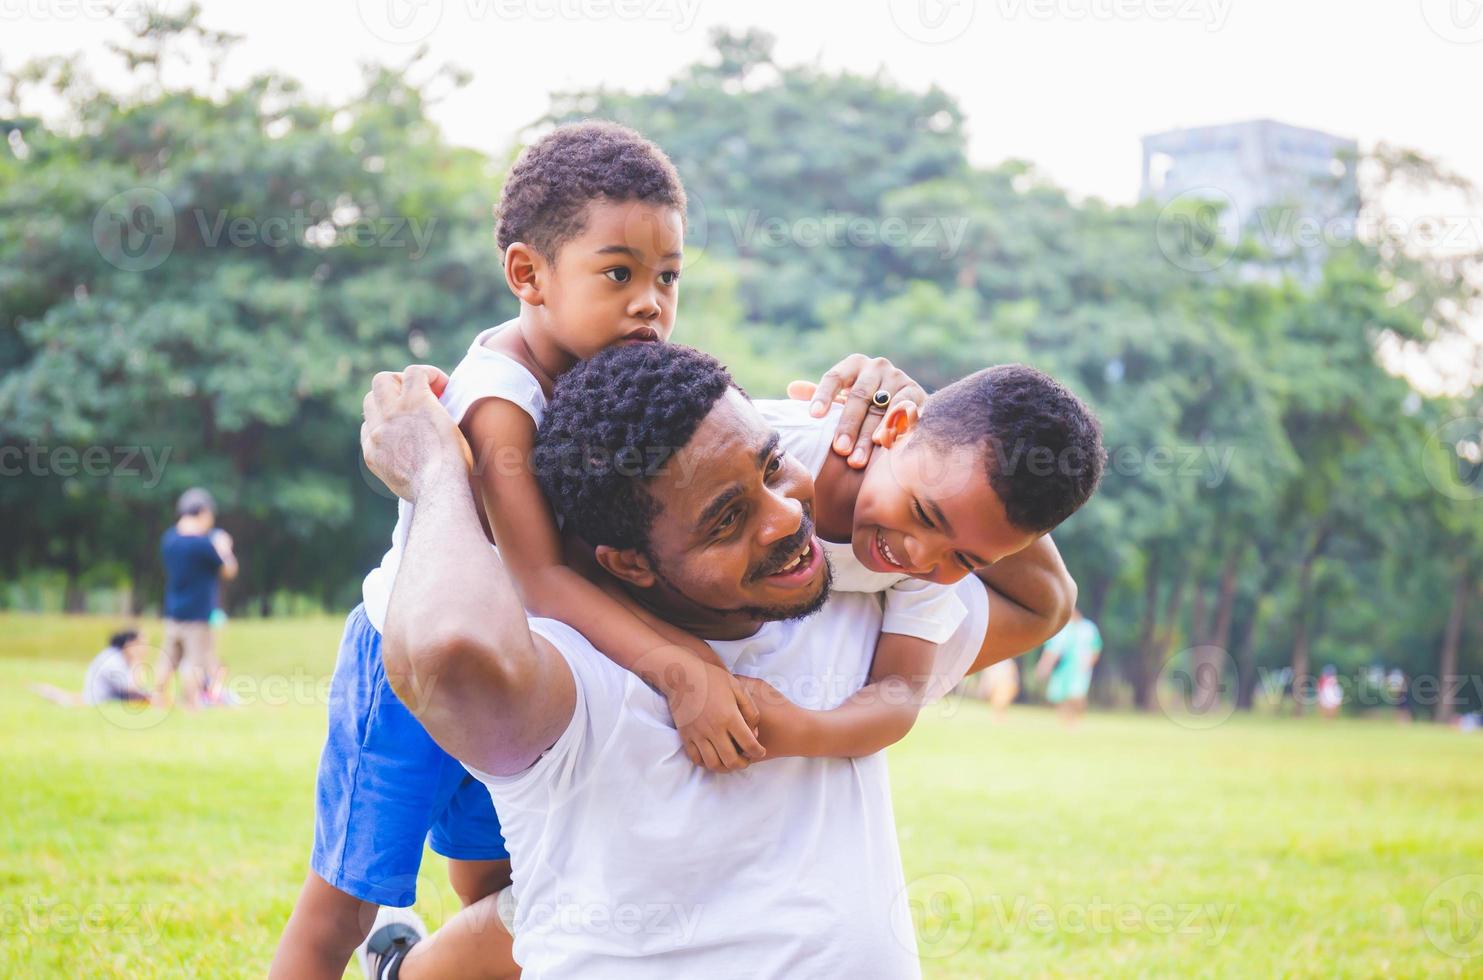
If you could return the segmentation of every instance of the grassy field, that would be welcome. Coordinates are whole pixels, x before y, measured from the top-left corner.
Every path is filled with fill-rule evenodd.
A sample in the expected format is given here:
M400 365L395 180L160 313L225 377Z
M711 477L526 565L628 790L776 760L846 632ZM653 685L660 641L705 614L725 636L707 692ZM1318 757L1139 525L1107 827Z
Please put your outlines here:
M1007 976L1483 976L1483 740L1427 726L1237 718L1208 731L1190 731L1160 717L1093 715L1078 731L1064 732L1046 710L1018 709L1000 726L977 703L938 707L892 755L897 820L927 977ZM76 689L110 621L0 615L0 768L6 779L0 876L0 976L261 976L304 873L311 835L313 781L340 621L328 619L233 623L223 645L245 706L197 713L139 714L53 707L26 690L36 680ZM419 910L433 924L457 910L439 858L428 855Z

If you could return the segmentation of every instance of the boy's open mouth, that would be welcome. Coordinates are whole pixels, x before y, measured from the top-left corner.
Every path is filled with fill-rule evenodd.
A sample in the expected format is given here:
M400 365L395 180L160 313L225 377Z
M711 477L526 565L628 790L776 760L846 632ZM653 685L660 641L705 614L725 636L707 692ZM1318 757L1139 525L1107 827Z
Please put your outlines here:
M897 558L886 542L882 531L878 528L875 533L875 541L877 552L888 566L896 570L906 572L904 564Z

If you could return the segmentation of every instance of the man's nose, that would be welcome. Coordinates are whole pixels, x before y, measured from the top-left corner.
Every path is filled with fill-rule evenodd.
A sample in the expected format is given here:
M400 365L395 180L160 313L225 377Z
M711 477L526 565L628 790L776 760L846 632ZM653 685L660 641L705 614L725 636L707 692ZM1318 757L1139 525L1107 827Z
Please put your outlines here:
M768 495L769 501L765 515L760 524L761 543L767 545L783 540L797 533L802 524L803 506L801 501L782 493L770 492Z

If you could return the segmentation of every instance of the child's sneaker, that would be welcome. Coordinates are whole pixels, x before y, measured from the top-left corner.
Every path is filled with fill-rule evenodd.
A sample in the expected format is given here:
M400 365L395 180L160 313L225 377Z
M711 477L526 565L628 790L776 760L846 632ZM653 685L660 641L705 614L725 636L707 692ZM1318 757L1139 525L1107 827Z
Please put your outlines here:
M401 962L413 946L428 934L422 921L411 909L381 906L366 939L356 950L356 956L368 980L396 980Z

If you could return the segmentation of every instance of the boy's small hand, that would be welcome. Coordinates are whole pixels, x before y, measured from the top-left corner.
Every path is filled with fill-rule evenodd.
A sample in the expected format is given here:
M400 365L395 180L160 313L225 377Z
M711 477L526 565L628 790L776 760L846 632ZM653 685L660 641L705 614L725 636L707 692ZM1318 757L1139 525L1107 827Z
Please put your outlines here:
M813 724L815 713L796 705L773 686L757 678L741 676L738 680L760 710L759 736L766 748L769 758L780 758L792 756L805 756L813 754Z
M740 681L723 668L697 660L665 691L687 758L713 772L737 771L764 757L767 753L757 738L758 711Z
M842 400L844 405L833 444L834 451L846 457L851 468L864 468L873 450L881 421L889 407L899 401L911 401L920 406L926 401L926 393L912 378L883 357L873 358L857 353L849 355L824 374L817 385L804 381L796 381L787 386L790 399L811 401L811 414L817 418L827 414L831 401ZM884 407L876 405L873 400L878 392L884 392L889 399Z

